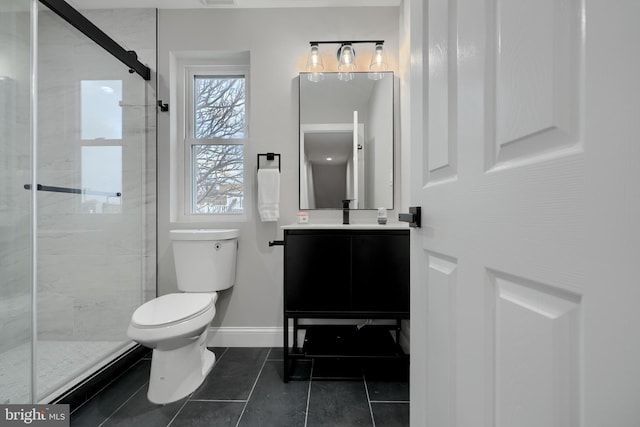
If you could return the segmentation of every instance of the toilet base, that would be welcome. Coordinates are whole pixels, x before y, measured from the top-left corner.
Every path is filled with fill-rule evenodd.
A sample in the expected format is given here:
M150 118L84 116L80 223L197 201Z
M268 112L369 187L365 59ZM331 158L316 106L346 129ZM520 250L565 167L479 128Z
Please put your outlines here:
M215 362L215 354L206 348L206 340L207 330L191 343L185 346L171 350L153 349L148 393L147 395L150 402L157 404L168 404L179 400L187 396L198 388L212 369Z

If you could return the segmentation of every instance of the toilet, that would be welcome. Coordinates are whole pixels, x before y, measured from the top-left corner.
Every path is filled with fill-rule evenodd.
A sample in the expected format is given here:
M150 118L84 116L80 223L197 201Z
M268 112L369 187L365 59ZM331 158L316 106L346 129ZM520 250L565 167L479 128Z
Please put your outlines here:
M216 313L215 304L218 297L217 292L234 286L236 267L237 245L239 229L200 229L196 230L170 230L170 238L172 242L178 289L182 292L164 295L147 302L134 311L127 331L128 337L142 345L153 349L148 394L149 401L158 404L166 404L182 399L197 389L209 373L215 362L215 354L206 348L208 328Z

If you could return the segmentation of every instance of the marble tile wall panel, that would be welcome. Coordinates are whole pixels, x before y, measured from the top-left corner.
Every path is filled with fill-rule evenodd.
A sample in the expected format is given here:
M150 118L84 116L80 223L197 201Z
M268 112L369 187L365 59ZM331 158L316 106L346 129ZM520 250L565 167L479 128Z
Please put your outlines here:
M102 50L60 23L58 18L41 12L40 80L39 107L44 113L39 124L43 134L39 141L39 179L43 184L64 187L81 188L80 146L87 145L122 145L122 196L120 205L113 214L90 214L80 195L56 193L40 193L38 216L38 290L39 338L51 340L126 340L126 330L131 314L141 303L146 290L155 289L155 235L145 235L156 228L147 224L149 220L155 221L155 161L147 158L148 153L155 153L155 88ZM122 139L117 141L81 141L79 88L81 80L122 80L123 94L121 103L123 112ZM86 16L128 49L136 50L140 58L155 70L155 11L150 9L127 11L86 11Z

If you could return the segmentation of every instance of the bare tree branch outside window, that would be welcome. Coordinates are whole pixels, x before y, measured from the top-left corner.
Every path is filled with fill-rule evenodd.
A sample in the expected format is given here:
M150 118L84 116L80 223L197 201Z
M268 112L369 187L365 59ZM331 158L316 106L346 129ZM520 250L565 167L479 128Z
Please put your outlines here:
M244 191L243 176L243 146L239 144L220 143L219 139L237 139L245 138L245 119L245 81L243 76L196 76L194 87L195 116L194 121L194 139L208 139L212 143L192 145L193 182L194 186L192 213L233 214L243 212Z

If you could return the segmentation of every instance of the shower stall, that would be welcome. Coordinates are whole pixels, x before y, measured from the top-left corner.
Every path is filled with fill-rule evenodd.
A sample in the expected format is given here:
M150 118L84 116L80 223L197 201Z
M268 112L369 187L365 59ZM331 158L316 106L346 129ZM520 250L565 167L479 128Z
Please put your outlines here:
M74 11L65 1L1 0L0 9L0 403L49 403L129 351L134 345L125 335L132 311L155 294L155 83L127 66L61 16L53 5ZM79 17L113 32L107 39L127 45L123 52L136 48L138 63L155 64L156 10L142 9L130 11L86 11Z

